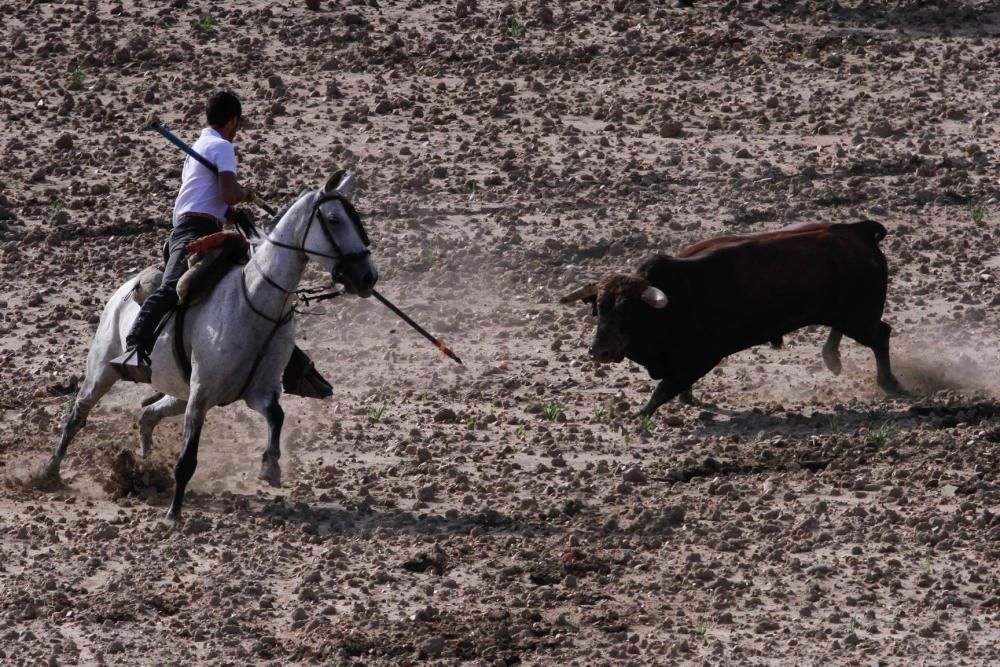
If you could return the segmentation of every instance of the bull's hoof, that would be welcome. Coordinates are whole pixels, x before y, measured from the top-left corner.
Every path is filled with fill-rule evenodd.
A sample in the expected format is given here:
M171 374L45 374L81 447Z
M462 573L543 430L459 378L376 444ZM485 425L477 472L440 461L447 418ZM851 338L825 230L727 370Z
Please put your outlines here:
M912 394L901 386L895 379L891 382L888 382L880 386L887 396L893 398L908 398L912 397Z
M262 463L259 478L267 483L271 486L276 488L281 487L281 475L280 466L275 463L266 463Z

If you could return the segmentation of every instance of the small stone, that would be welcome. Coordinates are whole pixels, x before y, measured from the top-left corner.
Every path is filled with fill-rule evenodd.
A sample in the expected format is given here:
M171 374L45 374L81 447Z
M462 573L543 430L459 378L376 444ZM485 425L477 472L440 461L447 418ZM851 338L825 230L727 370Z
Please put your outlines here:
M663 138L681 138L684 134L682 125L679 123L671 121L667 121L662 123L659 129L659 136Z
M647 482L647 477L643 470L637 465L630 467L623 472L622 477L623 481L633 484L643 484Z
M887 138L893 135L893 129L889 121L883 119L875 122L871 127L871 134L876 137L881 138Z
M211 529L211 522L207 519L198 517L194 517L185 521L183 532L186 535L192 535L204 533Z
M421 658L427 659L439 657L443 651L445 646L445 641L443 637L439 636L435 636L427 639L422 643L420 644L419 651Z
M453 423L457 421L457 415L454 410L447 408L441 408L434 416L434 421L440 423Z
M424 622L432 620L438 616L438 610L432 606L428 605L417 609L408 616L411 621Z

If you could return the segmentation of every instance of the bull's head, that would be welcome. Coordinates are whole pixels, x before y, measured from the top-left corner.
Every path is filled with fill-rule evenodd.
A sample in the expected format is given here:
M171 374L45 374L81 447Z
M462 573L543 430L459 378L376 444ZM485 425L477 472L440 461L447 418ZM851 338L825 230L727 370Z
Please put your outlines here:
M668 303L667 295L638 274L614 274L605 277L595 284L589 284L563 297L560 302L566 304L582 300L591 304L598 319L597 329L589 352L596 362L620 362L625 356L632 338L633 328L642 312L636 309L664 309Z

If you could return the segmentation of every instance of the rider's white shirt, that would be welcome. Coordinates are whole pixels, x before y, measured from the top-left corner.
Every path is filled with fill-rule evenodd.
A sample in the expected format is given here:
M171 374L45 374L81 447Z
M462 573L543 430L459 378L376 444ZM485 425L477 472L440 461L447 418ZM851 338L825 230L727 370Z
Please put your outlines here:
M228 206L222 198L216 175L194 158L188 156L185 161L182 174L182 183L175 202L172 225L176 226L181 215L188 213L198 213L207 214L223 220ZM216 165L220 173L226 171L237 173L237 163L233 144L225 139L214 128L205 128L193 146L194 150Z

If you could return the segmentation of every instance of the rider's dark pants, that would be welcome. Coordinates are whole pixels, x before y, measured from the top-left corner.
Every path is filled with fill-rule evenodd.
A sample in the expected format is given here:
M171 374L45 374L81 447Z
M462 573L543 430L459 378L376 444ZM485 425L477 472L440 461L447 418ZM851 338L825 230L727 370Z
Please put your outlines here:
M190 241L222 230L219 222L213 217L188 214L182 217L177 226L172 230L168 243L168 255L160 287L145 300L126 339L126 344L130 347L138 344L145 350L151 350L155 341L156 328L162 319L178 302L176 287L177 283L187 268L187 258L186 245Z

